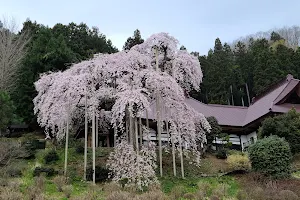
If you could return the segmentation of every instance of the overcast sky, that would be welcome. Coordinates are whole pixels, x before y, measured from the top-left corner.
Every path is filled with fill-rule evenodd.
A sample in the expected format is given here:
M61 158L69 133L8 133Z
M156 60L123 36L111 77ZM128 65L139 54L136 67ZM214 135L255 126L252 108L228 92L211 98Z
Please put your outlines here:
M272 28L279 28L285 26L299 25L300 21L300 0L294 0L285 1L281 0L173 0L66 0L0 0L0 15L15 17L21 25L27 18L52 27L54 24L59 23L67 24L71 22L79 23L83 22L90 26L95 26L111 40L115 46L121 49L126 39L132 35L135 29L140 29L143 38L148 38L151 34L159 32L167 32L178 39L182 45L186 46L189 51L197 51L201 54L206 54L209 49L213 47L215 38L219 37L223 43L231 41L240 37L260 31L266 31Z

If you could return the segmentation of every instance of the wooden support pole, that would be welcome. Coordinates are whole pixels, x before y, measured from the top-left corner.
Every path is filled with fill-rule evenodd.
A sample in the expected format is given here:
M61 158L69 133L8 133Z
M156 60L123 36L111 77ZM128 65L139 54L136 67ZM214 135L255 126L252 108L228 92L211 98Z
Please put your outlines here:
M139 143L138 136L139 138L138 131L138 126L137 119L136 116L134 120L135 124L135 136L136 150L137 154L139 151Z
M85 99L85 142L84 157L84 180L86 180L87 176L86 178L87 164L87 156L88 140L88 125L87 110L87 94L86 92Z
M67 177L67 169L68 153L68 148L69 132L69 116L70 108L68 104L67 113L66 127L65 140L66 140L65 143L65 156L64 171L64 176Z
M95 111L93 111L92 118L92 148L93 154L92 152L93 160L93 184L95 184Z
M98 127L99 123L99 120L96 116L96 147L99 147L99 143L98 145L99 139L99 131L98 133L99 129L99 125Z
M140 145L143 145L143 136L142 125L142 121L140 116L139 119L139 126L140 140Z

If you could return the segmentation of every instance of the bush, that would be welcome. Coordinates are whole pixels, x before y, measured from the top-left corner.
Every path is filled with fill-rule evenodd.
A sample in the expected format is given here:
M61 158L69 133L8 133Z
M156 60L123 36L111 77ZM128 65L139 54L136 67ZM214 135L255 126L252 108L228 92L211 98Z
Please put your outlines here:
M63 190L63 188L66 184L66 178L63 176L57 176L53 179L53 183L56 185L58 192L62 192Z
M293 108L287 113L270 118L265 119L262 123L261 129L259 131L259 136L262 137L267 137L271 135L276 135L279 137L285 138L288 143L289 143L292 153L296 153L300 152L300 136L299 132L300 128L300 113L298 112Z
M76 153L81 154L85 153L84 152L84 147L82 145L78 145L80 146L77 146L75 150L76 150Z
M130 197L130 193L123 191L116 191L118 192L113 192L109 194L109 196L105 199L108 200L127 200L131 199Z
M46 164L49 164L57 161L58 159L59 161L59 157L55 150L52 150L50 151L45 155L44 160Z
M291 172L291 158L292 160L291 151L289 145L285 140L276 136L270 136L270 137L259 140L254 144L250 146L248 150L250 159L252 164L252 167L255 171L260 172L266 175L269 175L276 178L286 177L290 176Z
M96 166L95 169L96 173L95 174L96 178L96 182L103 182L107 180L108 180L108 175L110 171L106 168L100 167L101 166ZM90 166L87 170L86 175L87 173L87 179L88 181L92 181L93 179L93 168L91 167Z
M166 200L167 198L165 194L161 191L151 191L144 193L140 195L136 195L136 197L132 199L135 200ZM133 198L128 198L131 199ZM188 199L190 198L185 198ZM191 195L193 195L192 193Z
M171 193L173 199L179 199L183 197L183 196L186 192L184 187L180 185L178 186L176 186L172 188Z
M246 155L232 154L234 155L229 155L227 158L227 162L231 170L245 170L247 171L251 169L251 164L249 159L247 155Z
M18 169L18 166L17 166L7 169L6 173L11 177L21 177L22 175L22 171L19 167Z
M5 188L0 188L0 199L7 200L22 200L24 199L22 193L21 193L17 191L14 190L16 189L11 188L3 187Z
M34 176L39 176L43 173L45 173L47 177L50 177L58 173L52 168L40 167L36 167L33 172L33 176L36 177Z
M63 186L62 190L63 188L63 192L66 198L70 198L70 197L72 193L73 189L72 185L65 185L67 186Z
M227 151L224 149L220 149L222 150L218 150L217 154L216 152L216 157L219 159L226 159L227 157Z

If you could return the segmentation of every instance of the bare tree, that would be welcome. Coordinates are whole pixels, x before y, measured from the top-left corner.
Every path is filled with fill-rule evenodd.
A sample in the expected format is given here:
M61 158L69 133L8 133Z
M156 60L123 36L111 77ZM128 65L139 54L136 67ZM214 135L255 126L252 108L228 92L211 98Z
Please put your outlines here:
M18 72L22 58L26 55L26 46L30 40L28 32L24 31L17 33L17 26L14 18L4 18L0 24L0 89L8 92L12 91L15 85L15 80L17 77Z
M240 41L246 44L248 47L250 38L256 39L260 39L265 38L268 40L270 40L271 33L273 32L273 31L278 33L285 41L285 45L290 48L292 48L295 50L299 47L300 33L300 27L298 26L294 26L290 27L276 28L263 32L259 32L242 37L239 38L230 43L231 44L230 46L234 48L238 41L239 42Z

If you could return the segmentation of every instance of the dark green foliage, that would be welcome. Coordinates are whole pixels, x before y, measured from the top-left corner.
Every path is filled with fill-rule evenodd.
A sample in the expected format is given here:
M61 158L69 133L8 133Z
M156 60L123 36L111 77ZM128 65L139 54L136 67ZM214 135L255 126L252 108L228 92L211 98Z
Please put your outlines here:
M50 28L32 21L28 20L23 25L22 31L30 31L32 39L28 46L28 52L23 60L19 75L20 79L17 80L17 90L13 92L12 97L17 109L18 115L27 123L34 125L36 124L36 119L33 112L33 99L36 95L35 89L33 83L38 80L40 74L52 70L50 71L66 70L72 63L76 63L91 58L94 53L111 53L119 51L112 45L111 41L106 39L105 35L101 34L96 27L90 28L84 23L79 24L71 23L67 25L57 24L52 28Z
M259 135L261 138L272 135L276 135L283 138L289 143L292 153L299 153L300 151L300 113L297 113L296 109L291 109L288 113L281 115L276 116L272 118L268 118L263 121L262 126L259 132Z
M275 178L279 178L286 177L290 176L291 170L291 158L292 160L291 151L289 145L284 139L277 136L272 136L259 140L248 148L249 156L252 164L252 168L256 171Z
M59 157L56 151L54 150L49 151L46 155L45 154L44 160L46 164L49 164L57 161L58 159L59 161Z
M282 38L278 33L273 31L271 34L271 36L270 40L275 41L281 40Z
M191 96L205 103L228 104L242 106L248 106L251 102L253 98L263 93L273 84L290 74L291 74L296 78L300 78L300 49L295 50L286 46L285 41L281 36L274 32L271 37L271 41L264 38L260 39L250 39L247 46L242 42L237 42L233 49L228 44L223 44L219 38L215 39L215 47L208 52L207 56L198 56L200 61L204 77L200 92L192 91ZM249 101L247 95L246 84L247 84L249 91Z
M207 142L208 145L211 145L213 141L215 138L215 137L219 136L220 132L221 134L222 129L218 123L217 119L215 117L212 116L208 117L207 116L207 121L208 121L211 127L211 132L206 134Z
M85 153L84 152L84 148L81 144L80 146L77 146L75 150L76 150L76 153L81 154Z
M129 37L125 43L123 47L123 50L129 50L134 46L138 44L140 44L144 42L144 39L141 38L141 35L139 30L137 28L134 32L134 33L133 37Z
M95 174L96 178L96 182L103 182L107 180L108 180L108 175L110 171L106 168L100 167L101 166L96 166L95 170L96 172ZM89 167L87 170L87 179L88 181L92 181L93 179L93 171L92 167Z
M216 157L219 159L226 159L227 157L227 150L225 149L220 149L222 150L218 150L216 154Z
M11 100L9 94L3 91L0 91L0 136L1 134L1 130L5 129L6 128L8 124L12 122L14 115L15 108L12 101Z
M48 177L50 177L57 174L57 170L56 172L53 168L40 167L36 167L33 172L33 176L36 177L34 176L39 176L43 173L46 173L44 174Z

